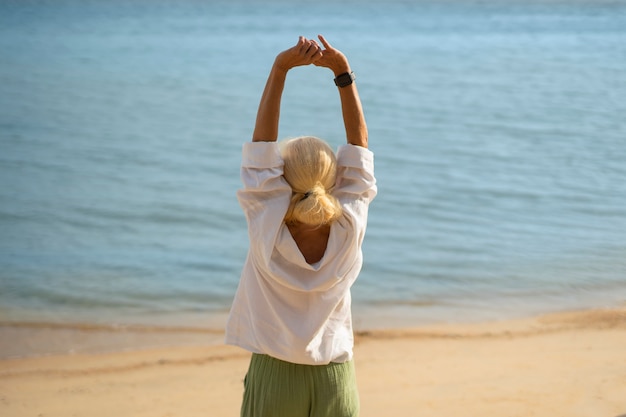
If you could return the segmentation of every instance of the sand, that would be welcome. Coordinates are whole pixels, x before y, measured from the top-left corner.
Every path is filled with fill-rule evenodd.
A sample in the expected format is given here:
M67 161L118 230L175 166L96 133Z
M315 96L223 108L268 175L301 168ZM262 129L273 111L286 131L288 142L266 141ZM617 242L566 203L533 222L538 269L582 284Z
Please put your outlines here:
M355 349L355 357L363 417L384 416L509 416L626 417L626 308L562 313L521 320L479 324L441 325L399 330L387 330L359 333ZM135 417L198 416L223 417L239 415L243 379L250 354L235 347L217 346L165 348L111 353L63 355L0 360L0 415L8 417L91 416L131 416Z

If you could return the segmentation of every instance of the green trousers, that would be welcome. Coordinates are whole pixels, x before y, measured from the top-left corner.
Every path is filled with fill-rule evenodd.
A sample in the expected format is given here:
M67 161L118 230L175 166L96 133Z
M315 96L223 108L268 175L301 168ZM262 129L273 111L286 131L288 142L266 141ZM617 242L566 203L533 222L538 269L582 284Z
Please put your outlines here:
M327 365L302 365L278 360L267 355L253 354L247 374L244 381L244 396L241 411L241 417L357 417L359 413L359 401L353 362L339 363L331 363Z

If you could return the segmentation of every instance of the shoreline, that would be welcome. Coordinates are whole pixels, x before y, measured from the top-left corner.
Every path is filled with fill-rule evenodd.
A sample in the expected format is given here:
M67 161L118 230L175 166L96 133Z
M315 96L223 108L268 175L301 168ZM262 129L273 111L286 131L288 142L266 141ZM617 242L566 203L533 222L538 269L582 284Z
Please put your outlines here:
M424 411L440 416L479 415L551 417L555 415L623 417L626 413L626 356L623 348L626 344L626 307L556 313L521 319L469 324L436 324L400 329L361 331L356 333L355 360L363 417L392 414L409 416ZM94 417L115 415L152 416L201 416L224 417L238 414L243 388L242 381L247 368L250 354L239 348L218 344L209 346L177 346L105 353L76 353L0 360L0 414L16 417L38 415L89 415Z
M48 321L36 320L0 320L0 361L7 359L63 355L111 353L165 348L214 346L223 344L227 313L222 314L169 317L156 323L153 317L151 321L139 319L113 323L72 321L60 319ZM375 308L361 308L353 317L355 338L360 335L391 334L409 329L437 329L486 325L492 327L498 323L510 324L532 320L538 317L566 314L570 312L607 311L619 311L626 308L625 302L603 307L573 308L569 309L564 308L547 311L543 309L523 311L484 311L478 314L458 309L452 315L450 307L438 306L430 307L441 309L435 314L400 306L395 309Z

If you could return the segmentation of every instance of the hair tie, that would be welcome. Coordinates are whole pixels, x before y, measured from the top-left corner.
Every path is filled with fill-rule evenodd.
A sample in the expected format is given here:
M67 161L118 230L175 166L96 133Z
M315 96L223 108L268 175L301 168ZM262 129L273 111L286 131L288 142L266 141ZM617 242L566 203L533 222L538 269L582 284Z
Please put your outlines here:
M307 193L306 191L300 201L302 201L308 198L312 193L312 191L307 191Z

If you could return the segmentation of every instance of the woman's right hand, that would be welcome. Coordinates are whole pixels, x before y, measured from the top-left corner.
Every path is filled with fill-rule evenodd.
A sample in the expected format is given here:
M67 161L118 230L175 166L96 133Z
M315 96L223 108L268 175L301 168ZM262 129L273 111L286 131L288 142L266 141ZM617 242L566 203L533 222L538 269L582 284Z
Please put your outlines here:
M322 50L318 43L314 40L310 40L300 35L297 45L282 52L276 57L275 66L285 72L297 66L313 64L322 58Z
M312 63L317 66L326 67L332 70L336 76L350 71L350 65L345 55L340 51L331 46L328 42L322 35L318 35L318 37L325 49L321 51L321 58Z

